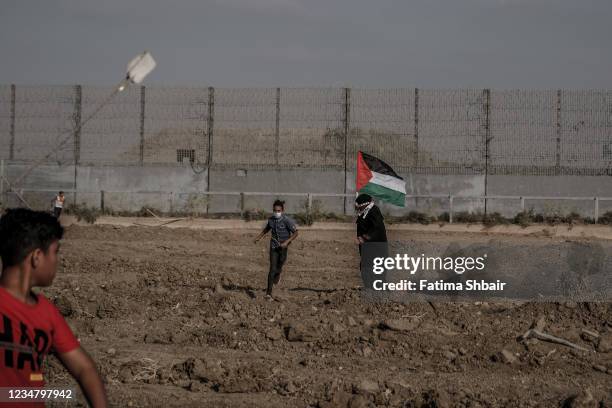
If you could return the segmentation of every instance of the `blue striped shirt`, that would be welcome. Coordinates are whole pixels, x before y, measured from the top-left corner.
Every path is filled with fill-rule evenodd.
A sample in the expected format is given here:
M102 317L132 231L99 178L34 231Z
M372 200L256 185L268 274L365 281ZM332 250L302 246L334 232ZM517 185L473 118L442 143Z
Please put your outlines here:
M268 220L265 229L267 231L271 231L271 240L270 242L271 248L278 248L282 242L286 241L293 233L297 231L297 225L294 220L284 214L280 218L276 218L272 215Z

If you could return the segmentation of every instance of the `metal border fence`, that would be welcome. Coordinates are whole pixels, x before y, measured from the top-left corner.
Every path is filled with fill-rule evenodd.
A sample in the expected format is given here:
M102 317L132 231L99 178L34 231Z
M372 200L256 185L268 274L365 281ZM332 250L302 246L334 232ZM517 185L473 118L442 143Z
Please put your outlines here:
M0 159L18 162L29 162L40 158L56 144L60 133L73 133L74 141L49 159L51 163L87 165L149 165L260 169L306 168L354 170L356 151L363 150L381 158L399 171L427 174L580 175L612 175L612 90L537 90L445 89L255 88L246 89L133 87L121 93L92 120L81 128L80 121L96 108L111 88L75 85L47 87L0 85Z

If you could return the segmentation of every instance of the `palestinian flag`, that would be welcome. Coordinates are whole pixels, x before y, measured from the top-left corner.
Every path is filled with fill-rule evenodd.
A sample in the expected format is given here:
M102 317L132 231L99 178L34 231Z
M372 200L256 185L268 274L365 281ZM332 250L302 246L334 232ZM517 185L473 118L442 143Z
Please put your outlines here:
M406 193L404 180L387 164L381 160L373 156L359 151L358 154L357 173L356 190L360 193L365 193L374 197L401 207L405 207L405 197Z

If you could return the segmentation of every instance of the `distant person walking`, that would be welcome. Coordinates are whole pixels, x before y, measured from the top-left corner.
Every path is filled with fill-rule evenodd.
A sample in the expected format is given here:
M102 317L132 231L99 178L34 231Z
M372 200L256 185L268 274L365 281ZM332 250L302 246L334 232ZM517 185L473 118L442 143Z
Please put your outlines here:
M53 201L53 214L58 220L62 212L64 206L65 200L64 192L60 190L58 194Z
M266 296L271 298L273 285L279 284L282 268L287 259L288 247L293 240L298 236L297 225L291 218L284 214L284 201L276 200L273 204L273 214L268 220L264 228L254 241L256 243L265 235L271 231L271 237L269 255L270 264L267 285Z

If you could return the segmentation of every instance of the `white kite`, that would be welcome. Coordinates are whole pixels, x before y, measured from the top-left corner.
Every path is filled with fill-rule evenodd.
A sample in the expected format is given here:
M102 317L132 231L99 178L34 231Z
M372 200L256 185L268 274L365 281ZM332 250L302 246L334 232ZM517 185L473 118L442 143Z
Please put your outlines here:
M145 53L140 54L134 58L128 63L127 68L127 73L126 78L119 87L119 91L122 91L125 87L127 85L126 82L129 81L136 84L140 84L149 73L156 67L156 63L151 54L147 51L143 52Z
M12 183L4 177L3 178L7 183L11 191L15 192L19 199L28 207L31 207L19 193L15 191L15 187L17 186L37 167L48 160L51 156L73 139L73 132L80 129L100 111L117 93L122 91L130 84L140 84L149 73L156 67L156 63L151 54L147 50L134 58L128 63L126 76L106 99L86 118L81 122L76 130L70 130L65 133L71 133L50 151L50 152L27 168L25 172L14 181Z

